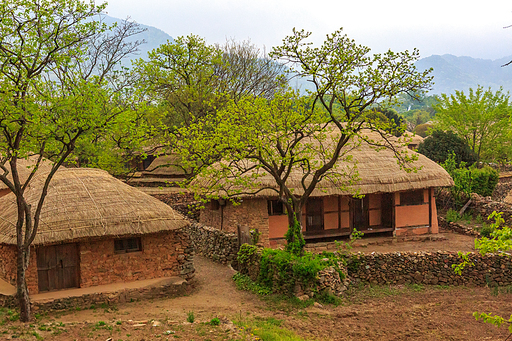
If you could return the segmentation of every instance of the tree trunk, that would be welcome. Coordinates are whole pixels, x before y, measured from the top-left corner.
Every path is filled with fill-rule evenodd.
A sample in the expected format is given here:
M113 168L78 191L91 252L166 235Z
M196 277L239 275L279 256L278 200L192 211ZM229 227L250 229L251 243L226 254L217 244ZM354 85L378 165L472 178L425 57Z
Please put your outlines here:
M17 295L20 311L20 322L26 322L30 321L31 313L30 302L26 280L26 271L28 264L28 249L18 245L17 260Z
M288 218L289 224L287 233L285 234L286 242L287 240L286 250L292 253L300 256L303 255L305 242L302 232L302 208L299 201L295 201L286 204L288 214Z

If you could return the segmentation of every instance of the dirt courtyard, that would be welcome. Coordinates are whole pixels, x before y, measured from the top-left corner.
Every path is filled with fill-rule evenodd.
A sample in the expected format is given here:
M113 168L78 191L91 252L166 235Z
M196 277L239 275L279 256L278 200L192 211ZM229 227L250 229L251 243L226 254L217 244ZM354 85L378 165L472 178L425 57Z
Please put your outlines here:
M197 256L195 262L197 270L194 293L185 297L134 302L114 307L95 307L90 309L55 312L39 316L35 323L25 324L9 321L9 315L0 327L0 339L55 340L139 340L173 340L179 338L183 340L255 340L250 331L236 327L229 321L248 321L278 321L281 328L292 331L305 340L504 340L508 334L505 326L499 329L475 320L471 313L475 311L492 312L508 317L512 311L512 294L506 293L493 294L489 288L427 286L393 286L353 288L343 297L341 306L329 305L303 307L286 302L264 299L252 293L237 290L231 278L234 273L232 269ZM431 243L438 245L433 249L442 249L440 241L390 244L398 251L404 248L419 250L434 247ZM386 250L386 245L368 245L364 250L373 252L373 248ZM206 324L213 318L219 318L220 326ZM191 324L186 321L191 312L196 320ZM452 243L467 243L454 237Z

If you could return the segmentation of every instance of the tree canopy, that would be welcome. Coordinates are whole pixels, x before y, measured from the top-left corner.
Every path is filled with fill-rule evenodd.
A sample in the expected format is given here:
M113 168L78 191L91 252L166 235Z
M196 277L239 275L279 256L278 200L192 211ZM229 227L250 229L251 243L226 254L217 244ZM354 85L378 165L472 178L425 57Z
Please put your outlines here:
M500 90L493 92L490 88L485 90L480 86L475 90L469 88L469 94L466 94L462 91L457 91L451 95L442 94L435 108L437 110L435 127L442 130L451 130L465 141L478 158L484 160L493 160L510 154L510 140L512 129L510 123L511 115L512 111L509 104L509 94Z
M120 125L129 126L137 124L136 96L123 77L115 71L115 66L120 59L135 50L138 43L125 43L124 38L137 32L137 28L126 22L111 34L105 33L107 27L98 21L105 6L78 0L13 0L0 3L0 155L0 180L17 196L18 218L16 226L17 242L17 286L21 321L27 321L30 317L30 307L24 272L28 268L30 246L38 230L39 216L53 175L68 158L79 144L92 143L96 137L108 135ZM45 179L40 198L35 208L28 204L24 196L25 190L35 176L43 157L53 160L50 172L39 175ZM39 156L26 182L20 180L18 160L35 154Z
M367 142L390 147L386 131L395 126L392 120L376 120L368 115L380 101L392 99L399 94L428 87L431 79L428 75L429 71L418 72L413 64L418 57L418 51L369 55L369 48L357 44L339 31L329 35L320 47L311 47L307 40L311 36L309 32L294 30L292 35L285 38L282 45L274 49L270 55L277 61L288 62L291 69L300 76L308 78L316 88L303 98L291 92L277 93L270 99L250 94L238 101L233 100L221 110L180 130L180 135L194 137L176 142L177 148L192 167L201 167L200 176L210 180L208 188L211 192L227 196L260 191L259 176L270 176L275 184L272 189L287 209L289 225L295 232L288 234L288 244L292 250L297 250L294 243L301 243L301 209L320 181L336 181L341 186L353 183L357 178L357 172L344 172L336 167L338 162L350 161L349 146L352 138L358 136ZM208 155L214 152L222 156L223 161L210 166L205 160L192 157L193 150L200 150L197 155ZM362 129L372 129L382 133L384 144L371 141L362 133ZM300 178L298 188L294 192L291 178L292 173ZM408 156L397 153L403 162ZM225 190L228 182L232 191Z

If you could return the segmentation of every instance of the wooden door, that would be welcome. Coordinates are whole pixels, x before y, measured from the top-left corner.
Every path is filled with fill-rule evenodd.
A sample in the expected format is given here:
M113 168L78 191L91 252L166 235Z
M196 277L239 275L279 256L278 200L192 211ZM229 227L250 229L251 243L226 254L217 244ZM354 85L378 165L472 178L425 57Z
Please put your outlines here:
M323 214L323 198L309 198L307 202L306 209L306 231L320 231L324 229Z
M68 244L40 247L37 250L38 285L40 292L47 291L58 290L68 288L79 287L79 264L78 247L76 243Z
M394 208L393 204L394 198L394 193L383 193L381 199L382 197L381 208L381 224L383 228L389 228L393 227L393 218Z
M358 198L352 198L350 205L351 214L352 220L352 228L356 228L358 230L367 230L369 226L369 199L368 195L360 199Z

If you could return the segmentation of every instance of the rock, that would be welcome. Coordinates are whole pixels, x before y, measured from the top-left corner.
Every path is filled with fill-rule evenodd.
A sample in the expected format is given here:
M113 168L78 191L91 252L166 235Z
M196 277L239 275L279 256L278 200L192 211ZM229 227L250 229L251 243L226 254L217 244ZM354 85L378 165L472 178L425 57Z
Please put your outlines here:
M147 325L142 323L136 323L138 324L134 324L131 326L136 327L143 327Z
M159 321L153 321L152 326L155 327L161 326L163 324Z
M298 299L302 301L308 300L310 298L307 294L303 294L305 295L298 296Z
M313 306L317 308L323 308L323 305L317 302L315 302Z

